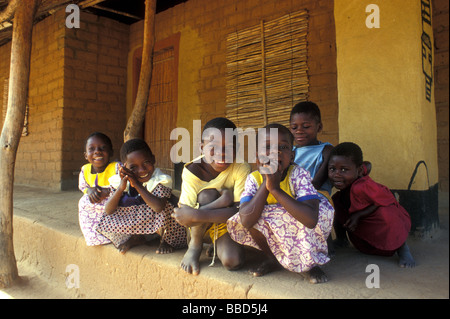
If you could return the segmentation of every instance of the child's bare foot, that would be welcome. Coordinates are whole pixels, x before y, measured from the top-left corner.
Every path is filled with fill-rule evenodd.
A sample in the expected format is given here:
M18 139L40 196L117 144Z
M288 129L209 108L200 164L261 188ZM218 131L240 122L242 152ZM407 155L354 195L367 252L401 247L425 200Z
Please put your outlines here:
M200 271L200 265L199 261L200 257L203 247L203 236L209 224L203 224L199 225L190 227L190 239L188 249L185 254L181 262L181 268L189 274L198 275Z
M189 274L198 275L200 270L199 264L199 260L202 249L202 245L190 245L181 262L181 268Z
M255 277L259 277L263 276L268 273L275 271L276 269L280 267L280 265L276 259L274 258L268 258L255 268L251 269L250 270L249 272Z
M403 268L411 268L415 267L415 261L412 256L408 246L405 241L405 243L397 250L397 253L399 257L399 266Z
M156 251L157 254L165 254L172 253L173 251L173 247L163 240L162 240L159 246Z
M312 284L328 282L328 278L321 268L318 266L314 266L313 268L308 271L301 273L302 276L306 279Z
M119 246L118 249L121 254L125 254L128 250L135 246L140 245L145 243L146 241L145 237L142 235L133 235L124 243Z

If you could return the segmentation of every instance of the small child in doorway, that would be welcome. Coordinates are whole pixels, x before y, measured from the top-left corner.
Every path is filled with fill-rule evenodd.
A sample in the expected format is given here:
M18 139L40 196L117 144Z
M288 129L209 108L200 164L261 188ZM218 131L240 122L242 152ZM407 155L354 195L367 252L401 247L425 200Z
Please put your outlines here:
M416 265L406 242L411 226L411 220L407 211L399 204L390 190L385 186L374 182L368 175L366 168L363 164L363 155L359 146L349 141L338 145L332 150L328 166L328 174L331 182L339 191L332 196L335 207L336 215L334 228L336 233L338 246L348 245L347 235L355 248L364 253L385 256L391 256L397 253L400 267L410 268Z
M113 176L118 172L119 163L110 160L113 155L113 147L110 138L106 135L100 132L94 132L88 136L85 145L85 150L84 154L85 158L89 163L84 165L81 169L79 176L79 188L84 194L80 200L78 205L79 209L79 224L87 245L90 246L107 244L111 241L96 231L97 226L104 213L104 208L106 201L110 194L109 182L109 178Z
M229 233L234 240L241 244L251 246L261 250L266 254L267 258L260 266L250 272L255 276L261 276L271 271L280 264L286 269L301 274L312 283L326 282L328 278L320 267L329 261L327 245L327 240L332 228L334 210L328 200L318 194L311 182L310 176L307 171L299 166L291 164L293 157L293 136L289 129L279 124L271 124L266 126L264 131L257 134L265 134L257 139L263 143L257 143L259 148L257 161L258 169L248 176L241 199L239 212L230 218L227 223ZM272 165L262 164L260 158L263 155L268 156ZM273 129L277 129L278 135L274 134Z
M112 191L111 195L105 206L105 215L99 223L97 230L109 238L122 254L135 246L146 242L146 235L155 234L160 235L161 241L156 253L163 254L172 252L174 248L181 248L186 246L186 229L177 223L171 215L173 211L173 205L169 200L171 196L172 179L158 168L155 168L155 158L150 148L144 140L138 139L131 139L124 143L121 149L121 159L124 165L119 168L119 174L114 176L110 179Z

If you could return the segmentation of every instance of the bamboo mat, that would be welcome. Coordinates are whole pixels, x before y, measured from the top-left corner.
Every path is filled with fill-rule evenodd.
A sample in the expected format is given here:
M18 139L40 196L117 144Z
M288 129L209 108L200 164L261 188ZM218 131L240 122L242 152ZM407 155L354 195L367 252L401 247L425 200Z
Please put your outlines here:
M308 18L307 11L302 10L267 22L263 21L258 25L231 33L227 38L227 108L226 115L239 127L248 127L257 128L273 122L277 122L288 126L290 110L298 102L307 100L308 91L307 44Z

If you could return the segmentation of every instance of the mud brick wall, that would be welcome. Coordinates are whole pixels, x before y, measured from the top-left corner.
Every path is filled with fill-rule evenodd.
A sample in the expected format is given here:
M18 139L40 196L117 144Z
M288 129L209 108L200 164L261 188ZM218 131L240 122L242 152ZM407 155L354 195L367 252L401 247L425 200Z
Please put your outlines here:
M21 138L17 154L15 170L15 183L36 185L53 188L59 184L61 173L61 155L60 150L62 142L61 129L63 125L62 117L64 75L63 68L64 62L63 47L64 28L57 20L58 16L51 16L35 25L33 32L33 36L31 56L29 93L28 102L29 107L28 122L28 135ZM0 48L0 101L0 106L4 105L3 96L4 82L9 76L9 69L11 42Z
M125 106L126 102L126 67L129 27L119 22L82 12L80 29L68 29L65 25L66 14L63 9L41 21L34 26L30 69L28 135L21 138L17 155L15 178L15 183L39 186L54 189L72 189L77 186L79 169L86 161L83 154L85 138L93 131L102 131L112 138L117 157L123 140L123 131L126 121ZM3 94L4 80L9 77L10 43L0 47L0 108L3 104Z
M83 153L86 137L94 131L100 131L108 135L112 140L115 152L114 157L118 159L120 147L123 141L123 132L126 122L126 86L128 39L129 29L127 25L105 18L82 12L80 29L67 29L65 37L65 55L64 72L65 76L64 97L64 123L62 135L64 142L62 146L62 189L70 188L77 184L78 180L76 173L85 161Z

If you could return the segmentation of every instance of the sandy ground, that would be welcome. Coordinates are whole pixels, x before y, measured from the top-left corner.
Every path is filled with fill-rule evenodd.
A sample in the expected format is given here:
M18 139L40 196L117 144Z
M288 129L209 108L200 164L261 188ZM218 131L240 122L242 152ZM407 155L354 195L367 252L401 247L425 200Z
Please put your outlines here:
M365 298L398 299L408 298L419 299L449 299L449 220L448 197L440 204L440 229L425 239L410 238L408 242L417 264L414 269L402 269L398 267L396 257L387 258L383 257L363 255L358 252L352 247L345 248L338 250L336 256L323 268L330 278L328 283L317 285L311 285L299 281L297 274L281 271L269 274L255 281L259 285L267 285L268 291L274 287L286 289L301 287L302 291L311 298L338 298L342 299ZM15 212L22 215L35 214L36 210L47 209L48 215L59 216L52 221L59 224L67 222L67 218L51 210L48 204L52 199L53 206L60 211L70 211L65 214L73 214L73 207L79 197L78 192L47 192L37 189L19 187L15 192ZM0 291L0 299L70 299L84 297L78 295L75 291L66 289L44 280L31 268L24 263L18 263L20 279L14 286ZM366 287L355 288L355 284L362 286L360 281L365 279L370 273L356 275L356 269L375 263L381 270L380 288L370 289ZM244 269L239 273L229 273L233 276L247 276ZM72 223L77 220L71 217Z
M39 276L30 268L20 263L18 265L20 279L11 287L6 289L0 290L0 299L68 299L77 298L73 291L59 287L49 282L44 280Z

